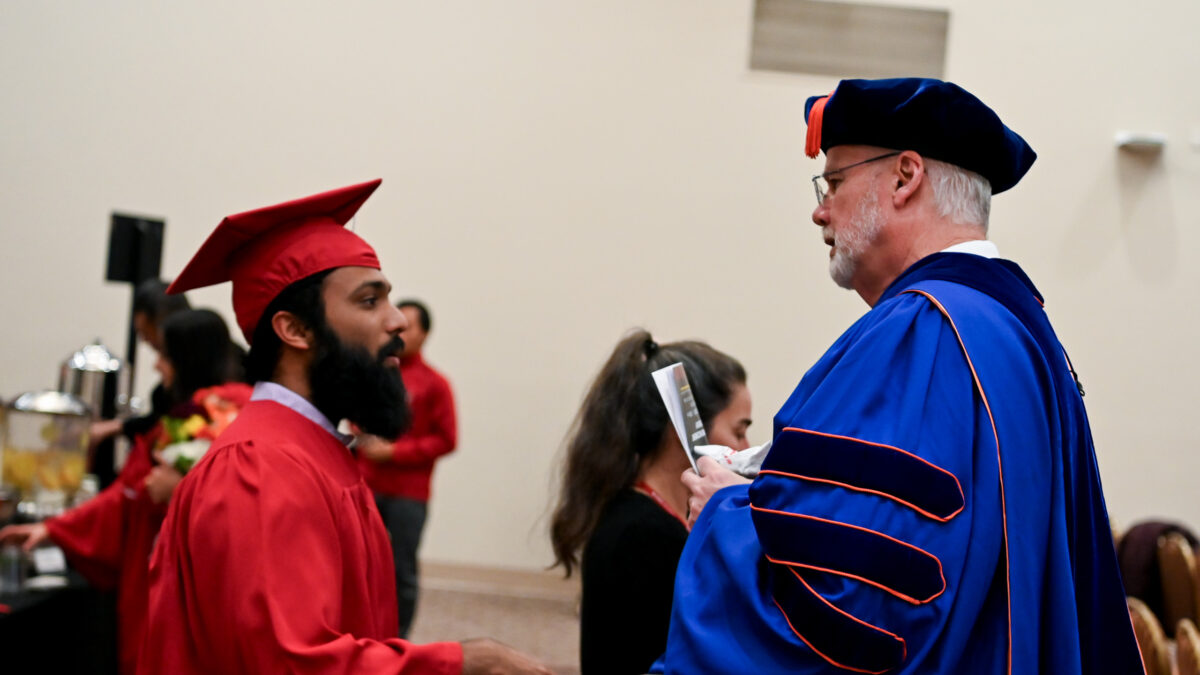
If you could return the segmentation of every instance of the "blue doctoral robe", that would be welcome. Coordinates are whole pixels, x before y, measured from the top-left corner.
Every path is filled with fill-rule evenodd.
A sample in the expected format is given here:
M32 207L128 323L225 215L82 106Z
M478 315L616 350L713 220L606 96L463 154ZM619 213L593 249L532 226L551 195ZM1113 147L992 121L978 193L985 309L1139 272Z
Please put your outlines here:
M930 673L1090 675L1144 673L1126 607L1079 384L1041 306L1041 297L1021 269L1011 262L958 253L940 253L917 262L888 288L873 309L847 330L805 376L774 419L774 444L754 484L723 489L709 501L689 537L678 570L667 650L658 667L668 673Z

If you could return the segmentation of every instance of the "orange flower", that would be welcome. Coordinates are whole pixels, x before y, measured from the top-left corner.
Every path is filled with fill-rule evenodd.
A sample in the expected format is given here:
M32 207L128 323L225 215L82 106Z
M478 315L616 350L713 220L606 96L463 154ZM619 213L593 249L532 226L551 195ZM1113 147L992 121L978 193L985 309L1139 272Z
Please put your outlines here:
M247 385L239 383L231 383L198 390L193 397L193 401L204 408L211 423L196 438L214 439L232 423L240 410L249 400L252 389Z

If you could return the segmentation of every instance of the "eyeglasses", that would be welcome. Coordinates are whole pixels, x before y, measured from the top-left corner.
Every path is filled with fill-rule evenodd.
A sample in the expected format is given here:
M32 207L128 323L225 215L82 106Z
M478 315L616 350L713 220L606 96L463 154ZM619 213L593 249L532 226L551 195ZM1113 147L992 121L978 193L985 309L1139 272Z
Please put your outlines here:
M812 180L818 205L823 204L829 191L829 187L828 178L834 175L842 173L856 167L880 160L892 157L902 153L899 151L894 151L845 166L837 169L813 176Z

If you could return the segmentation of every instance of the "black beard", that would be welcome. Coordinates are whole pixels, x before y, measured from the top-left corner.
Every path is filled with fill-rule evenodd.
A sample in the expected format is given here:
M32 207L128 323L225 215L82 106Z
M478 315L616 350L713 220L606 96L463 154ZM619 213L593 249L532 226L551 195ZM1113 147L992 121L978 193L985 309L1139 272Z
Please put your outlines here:
M404 342L397 336L373 357L365 347L344 344L327 325L317 327L317 350L309 371L313 403L335 426L343 419L351 421L364 432L393 440L407 430L412 420L406 390L398 370L384 365L386 358L399 354Z

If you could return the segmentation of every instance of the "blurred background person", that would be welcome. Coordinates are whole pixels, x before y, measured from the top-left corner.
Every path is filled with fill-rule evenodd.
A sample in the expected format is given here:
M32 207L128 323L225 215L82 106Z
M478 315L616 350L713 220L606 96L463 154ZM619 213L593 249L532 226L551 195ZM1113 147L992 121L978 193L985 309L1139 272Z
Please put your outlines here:
M710 443L744 451L749 445L746 434L751 422L751 401L744 368L738 361L700 341L686 341L657 345L648 331L636 330L621 340L591 385L567 439L558 500L551 522L551 538L556 560L569 577L577 565L582 573L581 639L580 646L581 670L584 675L644 674L665 649L676 567L687 537L687 492L679 476L691 466L650 373L677 362L683 363Z
M356 446L364 476L375 495L376 503L390 538L393 552L399 611L399 637L407 638L413 622L418 594L418 550L427 515L432 473L437 460L457 448L457 428L454 400L449 381L423 359L422 350L432 325L430 311L424 303L414 299L405 299L397 303L397 307L405 316L408 325L401 334L404 346L400 362L401 375L408 393L408 402L412 413L410 429L393 442L370 434L359 434Z
M165 386L160 382L152 389L150 397L150 410L146 415L121 419L101 420L92 424L89 433L89 470L99 478L101 486L106 486L113 481L115 474L111 445L107 445L109 451L96 453L103 442L121 433L132 442L135 437L151 430L168 410L170 402ZM160 335L162 322L173 313L191 309L185 294L167 295L165 291L168 284L160 279L152 278L139 283L135 289L132 306L132 319L137 339L151 347L159 355L162 350Z
M251 387L241 383L240 353L231 342L226 324L217 313L206 309L176 311L163 320L153 341L162 348L156 366L162 378L165 413L147 430L135 436L130 456L116 481L92 499L58 517L40 523L8 526L0 530L0 542L18 542L30 551L47 538L62 549L72 566L99 589L117 589L119 673L128 674L136 671L136 661L146 629L149 558L171 495L183 475L176 467L160 464L155 455L175 442L212 438L250 397Z

